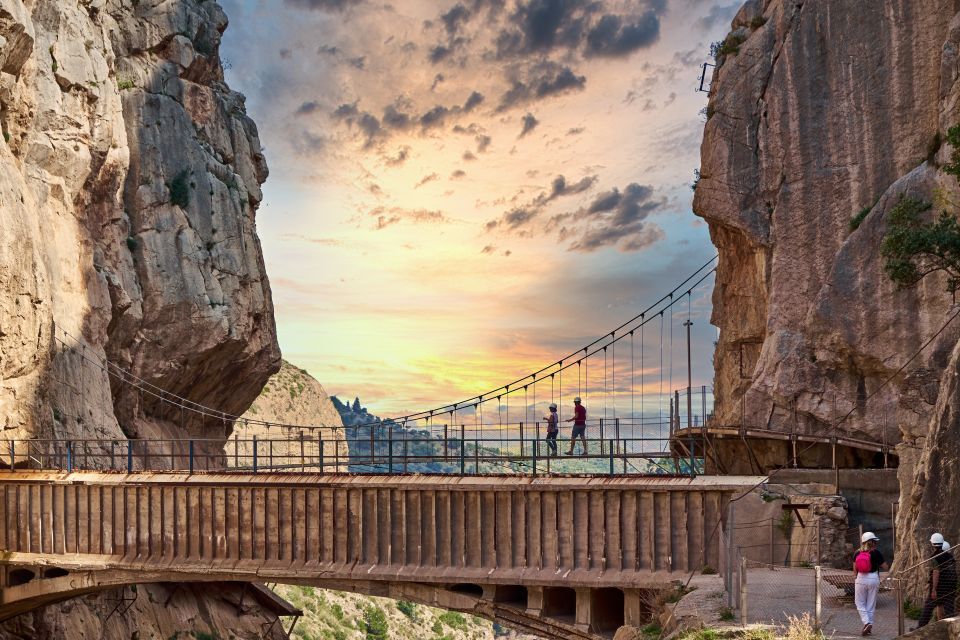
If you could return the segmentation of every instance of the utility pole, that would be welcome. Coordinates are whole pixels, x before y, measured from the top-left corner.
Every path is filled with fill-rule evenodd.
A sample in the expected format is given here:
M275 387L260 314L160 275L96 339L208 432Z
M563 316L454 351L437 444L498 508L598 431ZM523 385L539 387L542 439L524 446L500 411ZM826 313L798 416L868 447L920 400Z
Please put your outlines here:
M688 432L692 433L692 379L691 356L691 333L692 321L689 319L682 324L686 327L687 351L688 377L687 398L687 411L688 409L687 422Z

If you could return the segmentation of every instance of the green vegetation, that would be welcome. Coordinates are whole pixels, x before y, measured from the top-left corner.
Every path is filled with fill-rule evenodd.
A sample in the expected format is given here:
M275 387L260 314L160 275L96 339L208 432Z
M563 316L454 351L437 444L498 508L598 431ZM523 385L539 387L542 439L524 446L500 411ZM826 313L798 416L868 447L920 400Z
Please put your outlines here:
M871 206L867 206L862 209L850 220L849 225L850 230L853 231L857 230L861 224L873 208Z
M947 288L956 303L956 294L960 286L960 225L954 214L943 211L934 222L924 222L923 215L932 207L931 203L903 195L897 205L890 211L888 230L881 247L881 254L885 260L885 269L889 277L902 289L914 286L928 275L941 271L947 275Z
M751 20L750 25L751 29L755 30L758 29L766 24L767 20L766 16L759 15L761 16L756 16Z
M717 574L717 570L711 566L709 565L703 565L701 573L704 575L715 575Z
M135 88L135 84L133 80L128 78L118 78L117 83L118 90L122 91L131 89Z
M465 629L467 622L463 615L459 613L451 611L448 611L441 614L438 618L439 621L453 629Z
M716 60L729 55L735 55L739 53L739 47L747 40L746 35L732 31L724 40L712 43L710 49L710 55Z
M199 631L194 631L194 637L198 640L219 640L219 636L215 634Z
M403 600L399 600L396 604L398 610L409 619L414 621L417 619L416 604Z
M920 618L922 611L922 606L911 599L907 598L904 603L904 615L911 620L917 620Z
M360 625L366 636L366 640L389 640L387 619L383 610L374 603L366 609L363 620Z
M137 238L133 236L128 236L126 243L127 246L130 251L133 252L138 248L139 243Z
M742 638L744 640L776 640L776 635L770 629L756 628L745 629Z
M735 620L735 616L734 611L728 607L724 607L720 609L719 616L720 621L727 621L727 622Z
M3 134L3 136L5 143L9 143L10 139L10 135L8 132L4 131Z
M951 156L951 161L943 167L945 173L952 175L960 178L960 125L955 125L948 130L946 140L953 148Z
M187 179L189 175L189 171L185 169L176 175L168 185L170 193L170 199L171 203L184 209L189 205L190 197L189 185Z

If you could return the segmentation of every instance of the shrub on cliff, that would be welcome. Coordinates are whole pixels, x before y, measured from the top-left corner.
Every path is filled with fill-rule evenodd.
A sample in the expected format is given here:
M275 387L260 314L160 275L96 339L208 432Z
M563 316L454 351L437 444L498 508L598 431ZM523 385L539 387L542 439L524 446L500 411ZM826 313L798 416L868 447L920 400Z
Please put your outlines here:
M168 185L171 203L178 206L185 210L189 204L190 198L190 188L188 182L189 171L185 169L177 174Z
M914 286L930 273L943 272L948 276L947 288L956 302L956 293L960 286L960 226L955 215L943 211L934 222L925 222L922 215L932 207L930 203L903 195L889 214L888 230L881 247L881 254L885 260L885 270L900 289Z

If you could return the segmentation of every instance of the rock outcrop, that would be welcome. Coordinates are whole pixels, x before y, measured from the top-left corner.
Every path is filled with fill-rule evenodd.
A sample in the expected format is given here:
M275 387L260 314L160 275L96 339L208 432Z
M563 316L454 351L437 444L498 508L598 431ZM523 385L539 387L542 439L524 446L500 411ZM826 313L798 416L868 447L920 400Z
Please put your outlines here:
M271 295L255 227L255 215L267 169L254 123L244 113L244 98L225 85L217 47L228 20L216 2L196 0L81 0L0 0L0 413L0 439L52 438L197 437L226 439L231 423L172 410L171 396L139 392L130 382L132 376L174 394L233 415L243 413L279 364ZM129 638L132 628L167 638L173 633L148 615L104 621L99 607L113 596L76 602L20 619L13 635L44 637L71 606L70 620L101 619L102 628L70 634L74 637ZM103 369L105 359L130 372L122 378ZM239 622L237 634L258 629L260 624ZM209 602L195 602L194 615L203 618Z
M885 274L880 249L889 213L903 193L935 203L935 211L959 202L957 180L941 171L953 148L943 142L948 128L960 122L958 66L960 27L956 3L950 0L892 0L878 4L843 0L749 0L736 17L714 73L702 151L701 179L696 189L694 210L707 221L720 255L712 321L721 328L715 358L718 423L826 435L843 434L898 445L902 491L898 540L906 541L936 520L942 528L960 529L958 514L948 515L934 506L956 501L960 484L947 467L958 460L947 442L960 432L956 370L960 320L939 331L954 310L942 276L932 275L915 288L900 291Z
M236 423L231 440L227 442L224 451L228 466L243 466L252 464L253 439L257 439L260 464L269 464L268 453L277 465L304 465L315 471L321 464L323 472L340 472L348 470L349 453L340 415L321 384L307 372L283 360L280 371L271 377L256 400Z

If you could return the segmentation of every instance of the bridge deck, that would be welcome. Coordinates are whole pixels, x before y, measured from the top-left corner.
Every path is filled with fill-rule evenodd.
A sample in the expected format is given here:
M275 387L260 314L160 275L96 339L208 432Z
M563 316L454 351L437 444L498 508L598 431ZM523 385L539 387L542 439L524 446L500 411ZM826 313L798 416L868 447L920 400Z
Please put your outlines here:
M639 589L662 588L688 571L723 567L719 532L729 498L763 481L761 477L656 478L652 477L528 477L390 476L311 474L56 473L0 472L0 564L7 565L0 593L0 616L22 610L25 600L52 597L39 580L17 587L13 567L27 567L34 576L63 576L65 570L77 578L69 589L92 589L106 583L179 580L271 581L318 585L341 582L425 585L448 590L464 584L484 593L523 588L525 609L539 616L554 590L577 592L577 625L591 627L589 598L598 589L613 589L625 597L621 619L641 621Z

